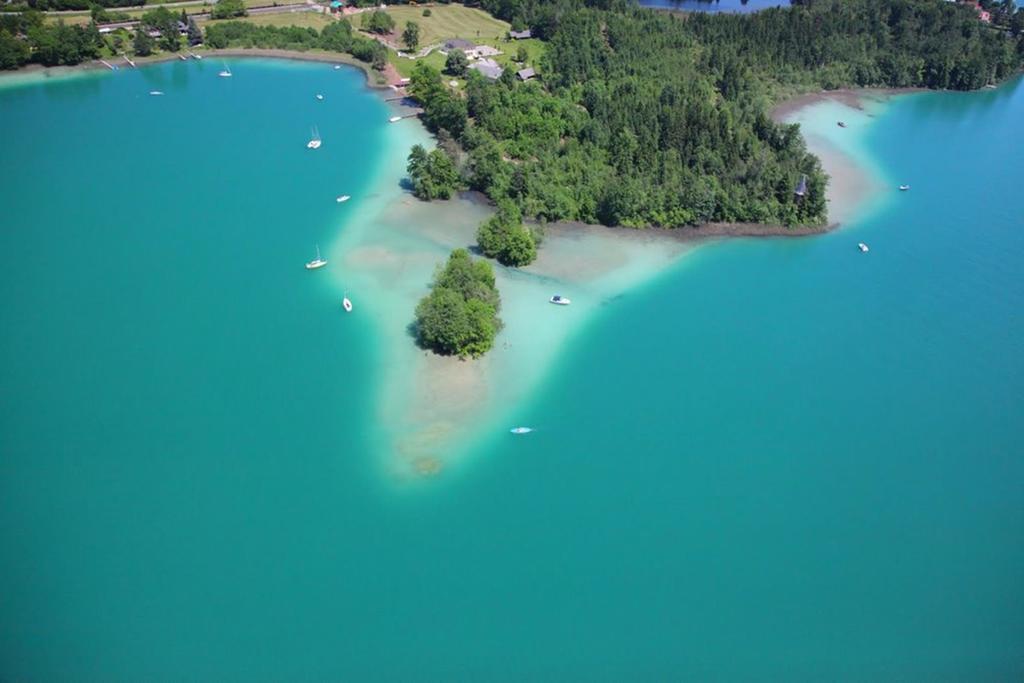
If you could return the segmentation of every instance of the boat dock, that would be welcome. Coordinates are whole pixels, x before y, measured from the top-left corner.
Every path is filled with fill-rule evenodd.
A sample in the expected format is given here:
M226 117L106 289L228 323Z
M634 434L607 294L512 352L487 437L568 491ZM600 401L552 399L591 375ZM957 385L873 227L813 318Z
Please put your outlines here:
M128 57L126 53L123 53L122 55L126 62L133 68L137 68L137 67L134 61Z
M105 60L103 59L99 59L99 60L102 64L108 68L113 71L117 71L117 67L116 67Z

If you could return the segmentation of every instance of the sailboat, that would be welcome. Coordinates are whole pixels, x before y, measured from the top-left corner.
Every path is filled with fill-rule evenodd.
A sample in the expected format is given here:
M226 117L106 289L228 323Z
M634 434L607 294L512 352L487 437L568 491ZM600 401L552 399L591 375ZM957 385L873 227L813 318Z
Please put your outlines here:
M353 307L351 300L347 297L347 293L343 298L342 306L346 312L351 312Z
M218 75L225 78L232 77L232 72L225 62L224 66L224 70L220 71Z
M312 134L312 137L307 144L307 149L317 149L321 147L322 142L317 129L314 126Z
M316 259L305 264L306 269L317 269L322 267L326 265L327 261L321 257L318 244L316 248L317 255Z

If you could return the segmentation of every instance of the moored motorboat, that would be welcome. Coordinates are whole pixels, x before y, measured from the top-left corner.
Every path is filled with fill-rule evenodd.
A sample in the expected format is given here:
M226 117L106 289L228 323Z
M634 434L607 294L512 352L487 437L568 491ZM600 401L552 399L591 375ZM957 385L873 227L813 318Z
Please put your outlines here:
M161 96L165 94L161 91L157 90L153 90L149 92L149 95L154 96Z
M218 76L226 78L232 77L232 73L229 67L225 64L223 70L219 72Z
M910 185L906 184L899 186L899 190L902 191L909 191L910 189Z
M343 298L342 306L346 312L351 312L353 308L352 301L345 295Z
M847 126L847 124L846 123L842 121L838 121L837 124L838 126L842 128L846 128Z
M394 123L399 121L403 118L402 117L397 115L389 118L389 123Z
M336 199L337 203L342 203L348 201L351 197L348 195L339 195Z
M324 98L323 94L317 93L315 97L317 98L315 99L322 101Z
M869 251L869 246L862 242L858 244L858 249L863 253L865 253Z
M510 429L511 434L525 434L530 433L534 430L532 428L523 426Z
M322 143L322 141L319 135L318 131L315 126L312 132L312 136L307 145L307 149L319 149Z
M549 299L550 303L558 305L570 305L571 303L570 299L557 294L555 294Z
M318 245L317 245L316 249L317 255L315 260L305 263L305 268L311 270L320 268L326 265L327 261L321 257Z

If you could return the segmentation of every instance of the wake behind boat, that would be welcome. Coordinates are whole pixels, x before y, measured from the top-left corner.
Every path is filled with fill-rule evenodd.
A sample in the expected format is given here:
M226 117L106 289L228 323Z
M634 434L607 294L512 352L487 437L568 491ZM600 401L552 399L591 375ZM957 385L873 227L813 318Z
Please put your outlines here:
M327 261L321 257L318 245L317 245L316 249L317 255L315 260L305 263L305 268L311 270L320 268L326 265Z

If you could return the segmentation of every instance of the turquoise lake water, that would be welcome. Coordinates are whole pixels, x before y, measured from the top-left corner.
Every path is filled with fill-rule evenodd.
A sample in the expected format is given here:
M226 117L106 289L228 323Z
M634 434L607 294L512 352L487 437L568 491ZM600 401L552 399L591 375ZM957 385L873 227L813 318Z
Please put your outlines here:
M184 63L0 89L3 148L0 312L0 679L25 680L1019 680L1024 671L1024 236L1018 201L1024 85L971 94L928 94L897 99L879 111L863 142L889 179L914 186L841 231L807 239L737 240L700 248L655 282L613 300L569 342L554 373L510 421L538 428L527 439L500 434L478 445L469 466L416 487L395 487L379 474L372 404L379 356L371 329L340 312L336 285L301 266L356 219L388 137L386 108L353 71L312 64L238 60L231 80L216 78L219 63ZM304 147L314 124L325 141L315 154Z

